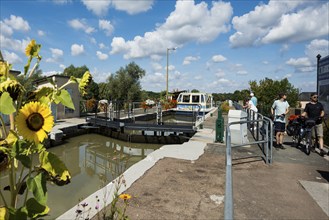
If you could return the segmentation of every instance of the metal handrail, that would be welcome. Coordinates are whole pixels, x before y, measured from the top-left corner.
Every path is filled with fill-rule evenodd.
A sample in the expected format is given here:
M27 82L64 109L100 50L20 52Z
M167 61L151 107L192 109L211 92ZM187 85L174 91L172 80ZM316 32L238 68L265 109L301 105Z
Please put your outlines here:
M252 142L241 144L234 145L234 147L240 147L245 146L251 144L262 144L263 148L264 148L264 144L266 145L265 150L263 149L263 153L265 153L265 162L272 164L272 147L273 137L272 135L273 123L271 119L259 114L262 119L252 120L245 118L247 120L242 120L234 122L228 123L226 130L226 161L225 159L226 167L226 178L224 212L224 219L230 220L234 218L233 201L233 187L232 164L232 154L231 150L232 146L231 141L231 135L230 126L236 124L255 123L259 126L259 122L265 123L265 135L264 140L259 141L259 140ZM258 132L261 130L257 127Z

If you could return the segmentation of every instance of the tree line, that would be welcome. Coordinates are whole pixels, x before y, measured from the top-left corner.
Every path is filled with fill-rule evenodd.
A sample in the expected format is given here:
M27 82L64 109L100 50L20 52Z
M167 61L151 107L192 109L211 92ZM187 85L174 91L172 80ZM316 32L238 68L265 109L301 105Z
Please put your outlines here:
M99 100L103 99L110 100L121 100L126 102L131 101L145 101L146 99L161 100L165 99L165 91L157 92L147 91L143 90L140 84L140 80L145 76L145 70L138 66L135 62L132 62L121 68L113 74L108 77L105 82L97 83L93 80L91 82L88 88L87 94L82 98L86 100L93 99ZM270 107L275 99L277 99L280 92L283 92L287 94L287 100L291 107L299 107L298 98L299 90L290 83L287 78L280 80L276 80L265 78L258 82L254 80L249 82L249 89L237 90L232 93L212 93L215 102L228 100L239 101L243 101L249 96L252 91L258 99L258 107L261 113L269 113ZM81 78L86 71L90 71L86 65L78 67L70 65L61 73L59 75ZM42 71L38 69L32 80L43 78ZM191 92L200 92L196 89L191 89ZM30 86L32 87L32 82Z

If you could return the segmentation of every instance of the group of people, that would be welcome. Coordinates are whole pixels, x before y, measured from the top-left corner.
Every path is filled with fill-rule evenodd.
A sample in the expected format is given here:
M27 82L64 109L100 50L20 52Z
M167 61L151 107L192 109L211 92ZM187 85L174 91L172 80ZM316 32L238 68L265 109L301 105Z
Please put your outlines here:
M286 116L289 112L289 108L290 106L287 100L286 101L287 97L285 93L280 93L278 99L274 101L271 107L271 113L273 117L275 133L276 135L276 148L286 149L283 145L284 135L286 127ZM301 115L312 120L316 121L316 124L314 128L318 137L319 147L320 151L320 155L323 156L326 154L323 148L324 145L323 140L323 127L322 122L324 115L324 108L322 104L318 100L318 96L316 93L312 93L310 98L310 102L306 104L304 111ZM245 100L245 105L242 107L250 109L258 113L257 104L257 99L254 94L255 93L250 93L250 97Z

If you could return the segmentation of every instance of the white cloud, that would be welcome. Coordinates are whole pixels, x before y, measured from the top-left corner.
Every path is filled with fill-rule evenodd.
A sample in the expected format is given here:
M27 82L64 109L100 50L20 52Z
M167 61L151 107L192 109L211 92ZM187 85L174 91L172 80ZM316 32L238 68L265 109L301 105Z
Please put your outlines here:
M99 48L102 49L107 49L107 46L103 43L99 43Z
M162 70L162 65L158 63L153 62L151 65L152 65L152 67L153 71L158 72Z
M13 33L13 29L9 26L3 22L1 20L0 22L0 28L1 34L8 36L11 36Z
M31 39L27 38L29 39L17 40L10 38L8 38L0 34L0 44L1 48L17 51L22 52L20 53L25 53L25 49L28 44L29 44L30 40Z
M216 73L215 72L215 76L219 78L223 78L225 76L225 72L221 69L218 69Z
M283 79L286 78L288 79L292 77L292 75L293 74L290 73L286 74L284 77L283 75Z
M106 20L99 20L99 28L105 32L106 36L110 36L113 32L114 28L110 21Z
M315 70L315 64L307 57L304 57L300 58L296 58L298 59L292 58L291 58L287 61L286 62L287 65L293 66L296 70L296 71L301 72L310 72Z
M44 31L40 30L37 31L38 36L41 36L39 37L45 36L45 35Z
M84 47L83 45L73 44L71 47L71 54L72 56L76 56L80 55L84 53Z
M240 75L247 75L248 73L248 72L244 70L241 70L237 71L237 74Z
M188 56L184 58L183 65L186 65L191 64L192 61L196 61L200 59L200 57L198 56L196 57L192 56Z
M254 10L242 16L233 18L232 21L234 28L236 32L230 36L230 42L232 47L244 47L263 44L279 42L295 42L312 39L312 38L328 34L328 19L319 19L319 17L328 18L328 3L325 3L319 6L319 2L315 1L280 1L272 0L267 4L263 4L256 6Z
M16 64L21 63L23 62L21 58L16 54L12 52L11 53L6 50L2 51L4 52L3 56L4 60L8 61L11 64Z
M266 43L281 42L299 42L305 40L313 39L317 37L328 36L329 32L329 19L318 19L321 17L325 18L329 18L329 2L319 7L309 7L296 13L282 15L281 19L279 24L271 29L267 35L263 38L262 42Z
M52 71L49 71L43 72L43 75L47 76L56 75L60 73L60 71L50 70Z
M329 54L329 41L324 39L316 39L312 41L306 46L305 53L309 59L313 60L314 63L318 62L315 60L317 60L316 56L319 54L323 56L325 56Z
M67 4L72 2L72 0L52 0L55 4L62 5Z
M165 53L167 48L176 46L181 47L185 44L191 42L205 43L213 41L219 34L229 32L229 24L233 11L230 3L220 2L212 2L212 5L208 11L208 5L204 2L197 4L192 1L176 1L176 5L175 9L166 20L166 22L156 27L155 31L151 32L146 32L143 37L141 36L136 36L133 40L127 41L121 37L114 37L111 44L112 47L111 54L124 53L124 59L147 57L153 55L161 55Z
M108 59L108 55L101 52L102 51L97 51L96 54L99 60L104 60Z
M142 12L145 12L152 8L152 7L154 0L140 1L131 1L113 0L112 3L115 9L127 12L127 13L132 15L135 14Z
M30 27L28 22L26 21L21 17L13 15L12 16L11 14L10 19L6 19L5 18L4 23L10 27L15 30L20 31L26 32L30 30Z
M64 70L66 67L64 64L60 64L59 67Z
M94 67L92 71L91 69L91 73L93 77L93 79L96 83L105 82L107 79L112 73L110 72L101 72L97 69L99 68Z
M62 57L64 54L63 50L58 49L54 48L50 48L52 55L52 57L47 59L46 62L59 62Z
M212 57L212 61L216 63L226 61L227 59L227 58L221 55L215 55Z
M97 44L97 42L95 38L94 37L90 37L90 42L93 44Z
M86 6L88 10L92 11L95 15L100 16L102 16L106 14L110 6L111 2L110 0L95 1L87 0L82 0L83 4Z
M85 19L73 19L69 21L68 22L69 26L70 26L75 29L78 30L83 30L85 33L90 34L96 31L95 28L88 26Z

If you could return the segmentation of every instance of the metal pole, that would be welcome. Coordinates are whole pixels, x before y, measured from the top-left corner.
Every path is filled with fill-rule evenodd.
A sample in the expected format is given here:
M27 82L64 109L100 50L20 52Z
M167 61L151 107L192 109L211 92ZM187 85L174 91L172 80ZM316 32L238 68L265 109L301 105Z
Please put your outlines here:
M319 64L321 56L319 53L316 57L317 57L317 85L316 83L317 87L316 89L317 95L319 95L319 88L318 90L319 84Z
M168 101L168 87L169 75L168 77L169 73L168 75L169 69L169 51L172 50L176 50L176 46L175 48L167 48L166 52L167 58L166 73L166 98Z
M168 68L169 64L168 66L169 62L169 54L168 56L169 52L169 48L168 47L166 53L167 57L167 61L166 72L166 100L168 100Z

